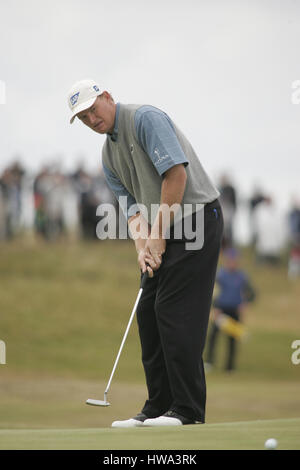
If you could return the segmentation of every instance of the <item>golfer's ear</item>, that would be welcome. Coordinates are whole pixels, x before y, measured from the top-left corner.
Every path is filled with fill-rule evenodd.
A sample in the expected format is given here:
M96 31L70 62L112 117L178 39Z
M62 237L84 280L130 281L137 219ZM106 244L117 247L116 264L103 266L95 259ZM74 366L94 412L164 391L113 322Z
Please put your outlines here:
M109 101L115 102L114 101L114 100L112 96L109 92L105 90L100 96L101 99L102 97L108 100Z

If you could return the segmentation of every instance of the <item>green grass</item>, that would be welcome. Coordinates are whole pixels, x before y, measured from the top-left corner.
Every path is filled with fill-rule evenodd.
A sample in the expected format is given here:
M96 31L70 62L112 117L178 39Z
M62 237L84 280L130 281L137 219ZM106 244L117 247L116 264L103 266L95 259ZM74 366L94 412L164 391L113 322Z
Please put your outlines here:
M191 425L180 428L175 427L155 428L121 429L87 429L19 430L0 430L0 449L25 449L44 450L65 449L69 450L84 449L103 449L108 450L123 449L154 449L183 450L181 449L208 450L212 449L219 450L263 450L265 441L270 437L277 438L279 450L293 449L300 450L300 418L294 419L269 420L200 425Z
M139 276L134 248L131 241L108 241L89 243L59 243L53 244L16 242L0 245L0 339L5 341L7 350L7 365L0 365L0 429L10 429L12 432L1 431L1 446L10 445L5 436L15 433L13 445L32 445L34 437L40 434L33 429L46 429L40 433L50 443L56 442L57 448L67 442L74 446L87 444L88 436L101 437L109 448L117 443L118 430L108 429L113 419L127 418L139 411L146 397L146 392L136 323L133 324L112 383L109 399L113 405L104 410L84 405L86 398L102 398L139 286ZM247 340L239 345L238 370L229 376L222 370L226 345L224 336L219 340L216 368L207 374L207 423L204 427L211 436L228 423L228 436L237 429L232 423L251 421L256 428L265 420L275 420L274 424L296 426L293 418L300 417L300 396L299 392L300 366L291 364L292 341L300 338L299 314L300 296L300 280L288 281L286 265L274 269L255 265L251 250L243 250L242 265L249 274L258 291L257 301L246 312L245 320L249 333ZM201 427L180 431L195 437L204 432ZM153 430L153 442L159 444L159 430ZM64 435L58 428L67 429L64 441L57 438ZM208 446L212 445L213 439L203 442ZM232 446L239 441L233 436ZM251 445L258 445L258 441L250 441ZM162 444L167 448L168 439Z

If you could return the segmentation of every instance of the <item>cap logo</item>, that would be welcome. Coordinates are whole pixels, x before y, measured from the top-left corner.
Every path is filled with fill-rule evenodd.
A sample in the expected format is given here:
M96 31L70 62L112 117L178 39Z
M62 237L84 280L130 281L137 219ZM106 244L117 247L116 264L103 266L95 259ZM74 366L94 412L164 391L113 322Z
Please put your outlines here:
M98 86L94 85L93 88L97 93L99 90Z
M77 103L80 92L79 92L75 94L70 97L70 101L72 106L73 106Z

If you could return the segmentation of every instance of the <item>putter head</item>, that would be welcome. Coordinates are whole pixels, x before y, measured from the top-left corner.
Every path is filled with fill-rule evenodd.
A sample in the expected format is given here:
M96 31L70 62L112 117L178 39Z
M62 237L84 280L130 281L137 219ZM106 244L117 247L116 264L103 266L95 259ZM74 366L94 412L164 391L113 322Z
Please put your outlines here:
M102 400L88 399L87 401L86 399L86 404L94 406L109 406L110 404L109 402Z

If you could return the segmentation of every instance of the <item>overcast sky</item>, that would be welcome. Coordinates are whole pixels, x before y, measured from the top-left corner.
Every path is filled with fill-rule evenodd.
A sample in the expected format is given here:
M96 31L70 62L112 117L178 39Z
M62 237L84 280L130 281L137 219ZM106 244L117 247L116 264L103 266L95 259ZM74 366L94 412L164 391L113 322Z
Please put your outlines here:
M69 111L66 98L69 88L75 81L85 78L92 78L113 94L115 102L152 104L165 110L190 140L204 166L216 184L221 173L225 172L230 175L241 195L247 195L256 183L274 195L277 200L288 202L292 194L299 194L300 150L299 135L300 105L292 104L292 83L300 79L299 47L300 43L300 0L138 0L0 0L0 39L1 57L0 80L6 84L6 104L0 104L1 152L0 171L18 155L25 166L34 171L48 161L59 161L64 169L72 169L82 160L91 171L99 167L104 137L92 132L79 122L69 125Z

